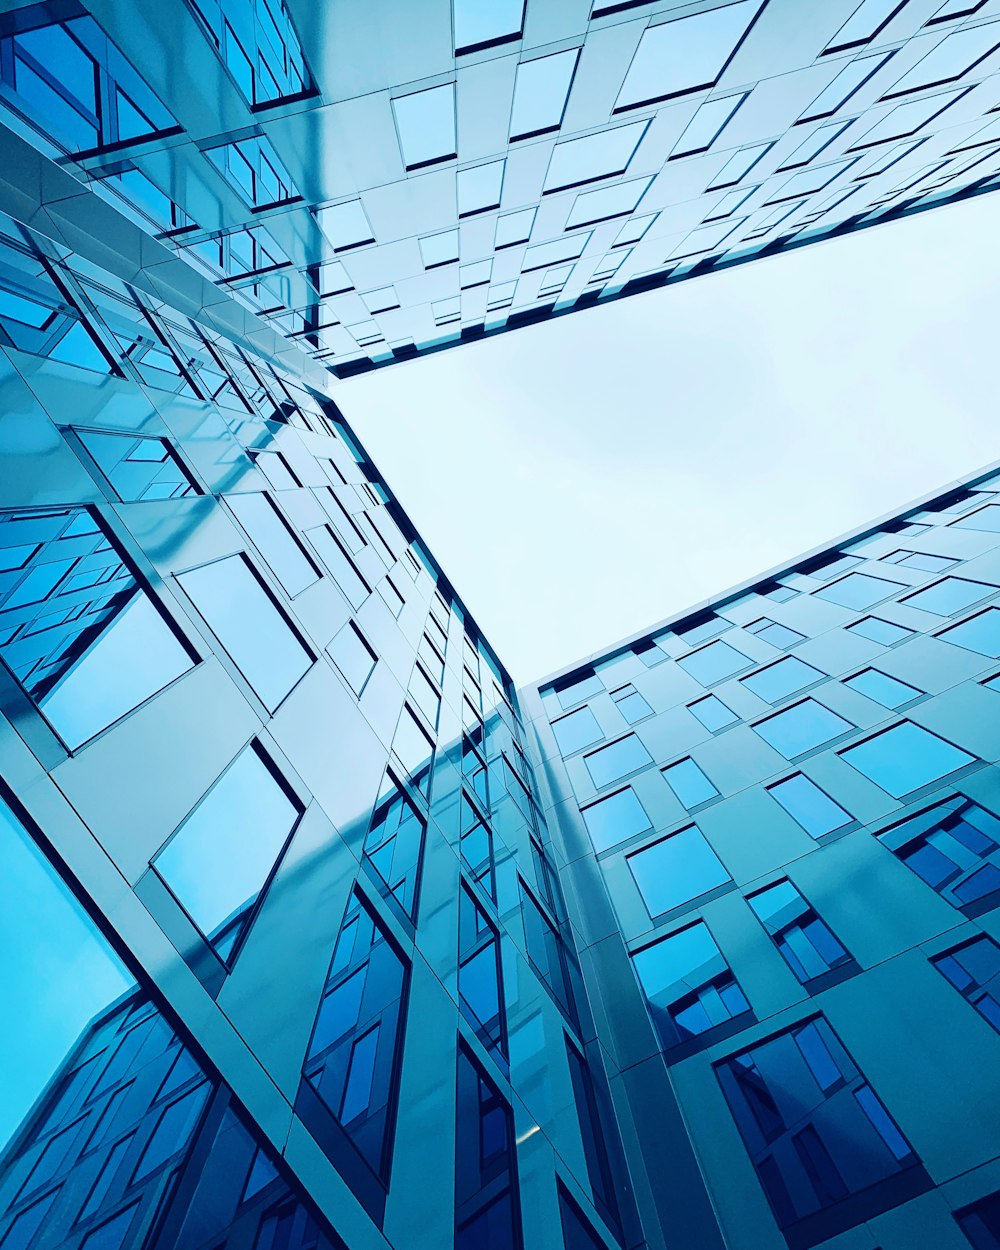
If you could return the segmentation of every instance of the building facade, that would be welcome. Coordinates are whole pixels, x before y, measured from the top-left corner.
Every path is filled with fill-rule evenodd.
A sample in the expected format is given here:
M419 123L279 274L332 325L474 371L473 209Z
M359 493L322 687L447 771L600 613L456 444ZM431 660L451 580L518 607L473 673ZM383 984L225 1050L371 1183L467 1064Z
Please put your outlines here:
M51 0L0 6L0 1067L0 1250L631 1250L1000 1246L996 903L1000 894L997 682L1000 503L988 476L521 692L330 397L331 371L341 376L794 244L991 188L994 2L830 3L805 16L784 0L676 4L275 2Z

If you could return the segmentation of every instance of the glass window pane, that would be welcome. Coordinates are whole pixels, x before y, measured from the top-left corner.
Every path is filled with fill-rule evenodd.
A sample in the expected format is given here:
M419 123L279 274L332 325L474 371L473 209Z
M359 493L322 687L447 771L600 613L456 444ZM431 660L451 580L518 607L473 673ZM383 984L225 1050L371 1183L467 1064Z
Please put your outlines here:
M686 759L662 769L664 778L680 802L689 809L718 796L719 792L695 762L691 759Z
M517 68L510 126L511 141L542 134L558 129L561 123L579 55L579 48L570 50L520 63Z
M657 916L729 882L730 876L696 825L689 827L629 856L628 862L650 916Z
M906 596L901 602L911 607L942 616L950 615L963 610L974 603L995 593L1000 587L955 577L947 577L941 581L914 594Z
M454 18L454 41L456 54L466 52L521 38L525 0L453 0Z
M551 193L588 182L617 176L626 170L649 124L644 120L600 132L596 134L555 144L545 178L543 193Z
M942 632L937 636L942 640L989 657L996 658L1000 657L1000 609L991 607L971 618Z
M227 496L227 502L239 521L287 593L293 597L320 578L316 569L271 500L264 493Z
M273 712L311 665L311 657L243 555L234 555L179 575L178 580L245 678L269 711Z
M622 739L584 757L594 785L598 788L608 785L622 777L652 762L651 757L643 745L634 734Z
M680 667L697 681L706 686L722 680L750 666L752 662L747 656L727 642L716 641L691 654L680 658L677 662Z
M910 722L905 722L840 753L843 759L892 796L899 798L973 762L975 757L923 728Z
M601 740L604 736L590 708L585 706L553 722L552 727L560 752L564 757L584 747Z
M714 732L738 721L739 717L719 699L714 694L688 705L689 709L701 722L707 729Z
M406 168L412 170L453 158L456 154L455 84L446 84L409 95L393 98L392 107Z
M794 657L788 657L757 672L741 679L742 683L760 698L773 703L808 685L823 679L826 674Z
M326 649L328 653L354 693L360 697L371 674L374 670L378 657L353 622L348 622L333 639Z
M769 792L782 807L813 837L819 837L852 822L853 818L810 779L802 774L797 774L768 788Z
M903 584L866 574L853 572L838 581L815 592L816 596L830 601L844 607L862 610L904 588Z
M914 631L896 624L874 617L868 617L848 627L849 631L858 634L884 646L890 646L911 636Z
M922 692L913 687L875 669L870 669L844 681L845 685L887 708L896 708L920 696Z
M812 699L807 699L753 726L754 731L786 758L790 759L809 751L856 727L828 708Z
M627 788L582 809L582 814L595 851L598 854L651 828L651 823L640 801L631 788Z

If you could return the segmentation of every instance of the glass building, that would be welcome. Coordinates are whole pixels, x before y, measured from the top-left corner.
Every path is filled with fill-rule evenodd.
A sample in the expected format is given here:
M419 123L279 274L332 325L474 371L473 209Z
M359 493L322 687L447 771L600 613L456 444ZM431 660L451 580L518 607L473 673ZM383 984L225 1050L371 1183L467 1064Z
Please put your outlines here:
M805 1250L984 1250L1000 1246L1000 496L998 467L520 691L332 400L337 377L990 189L997 157L996 0L623 2L563 1L47 0L3 5L0 28L0 1250Z

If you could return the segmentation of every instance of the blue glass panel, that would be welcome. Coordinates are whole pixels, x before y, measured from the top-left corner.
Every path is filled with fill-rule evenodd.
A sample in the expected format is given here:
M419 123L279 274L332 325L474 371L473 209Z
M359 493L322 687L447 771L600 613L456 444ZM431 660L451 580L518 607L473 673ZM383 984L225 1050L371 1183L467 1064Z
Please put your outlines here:
M840 753L843 758L865 776L893 796L899 798L973 762L975 757L923 728L910 722L905 722Z
M392 99L392 106L401 148L407 169L415 169L453 158L456 154L455 86L451 83Z
M853 572L838 581L815 592L816 596L845 607L862 610L904 588L903 584L866 574Z
M688 705L689 709L708 730L714 732L738 721L739 717L726 705L713 694Z
M845 680L845 685L887 708L896 708L919 697L923 692L886 674L874 669L869 669L853 677Z
M849 630L884 646L890 646L912 636L914 631L899 625L874 617L867 617L848 627Z
M652 762L650 755L639 739L632 734L584 757L589 772L595 786L599 788L612 783L622 777Z
M377 662L377 656L353 622L348 622L333 639L326 650L355 694L360 697Z
M938 637L942 640L975 652L994 658L1000 657L1000 609L991 607L971 618L942 632Z
M742 683L760 698L773 703L802 688L824 678L826 674L795 657L789 657L741 679Z
M851 723L828 708L812 699L807 699L753 726L756 733L784 756L790 759L809 751L855 728Z
M241 524L288 594L293 597L318 580L318 572L273 502L263 492L227 496L227 502Z
M768 788L769 792L784 809L813 837L819 837L852 822L852 817L819 788L812 780L802 774L797 774Z
M690 809L718 796L719 792L696 763L690 758L678 762L663 769L663 776L678 799L685 807Z
M601 740L604 736L590 708L585 706L553 722L552 727L560 753L565 757L580 749Z
M582 809L582 814L596 853L600 853L652 827L644 808L631 788L627 788Z
M311 657L243 555L233 555L179 575L177 579L266 708L272 713L311 665Z
M650 916L656 916L729 882L730 876L697 826L689 827L629 856L628 862Z
M986 532L1000 533L1000 505L991 503L965 516L953 523L954 527Z
M454 18L454 40L456 54L476 49L517 39L521 37L525 0L453 0Z
M301 811L291 798L253 745L241 753L153 860L156 871L209 941L228 930L236 917L245 915L254 904L278 860Z
M510 125L510 137L512 141L549 132L558 129L563 117L579 55L579 48L565 51L520 63L517 69Z
M505 169L505 160L500 160L460 170L457 175L457 191L459 216L464 217L499 207Z
M902 600L908 607L912 607L941 616L951 615L964 609L974 603L995 593L1000 587L993 585L955 577L947 577L941 581Z
M680 658L677 662L680 667L702 685L710 685L746 668L751 664L751 659L727 642L715 641L691 654Z
M592 135L559 143L553 148L542 193L550 193L588 182L617 176L626 170L648 126L648 122L640 121L602 131Z

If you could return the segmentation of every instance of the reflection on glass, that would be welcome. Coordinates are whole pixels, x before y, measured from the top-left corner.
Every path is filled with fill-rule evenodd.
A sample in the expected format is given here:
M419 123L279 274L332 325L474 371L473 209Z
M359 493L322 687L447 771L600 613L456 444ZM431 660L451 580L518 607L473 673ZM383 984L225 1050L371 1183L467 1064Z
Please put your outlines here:
M77 748L147 700L193 666L191 656L87 509L0 512L0 657L70 749Z
M76 435L122 501L174 499L200 493L165 439L140 437L130 434L79 430Z
M254 743L245 749L205 796L154 859L153 868L223 960L231 966L241 939L250 925L255 905L280 859L302 810L274 772L258 746Z
M390 898L399 907L401 915L410 921L415 921L425 823L401 791L397 790L393 797L376 808L364 846L365 860L374 870L384 896Z
M332 1250L339 1240L327 1234L278 1172L268 1147L258 1141L237 1112L228 1088L202 1068L141 987L136 986L8 807L0 801L0 950L0 988L5 1026L0 1033L0 1064L7 1078L0 1085L0 1242L5 1248L143 1250L153 1219L159 1219L158 1250L236 1250L254 1245L263 1250Z

